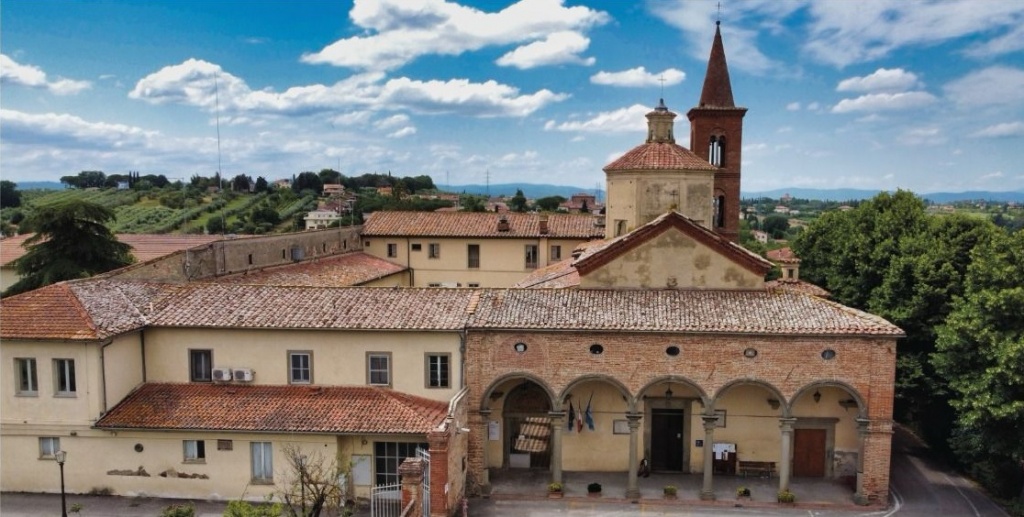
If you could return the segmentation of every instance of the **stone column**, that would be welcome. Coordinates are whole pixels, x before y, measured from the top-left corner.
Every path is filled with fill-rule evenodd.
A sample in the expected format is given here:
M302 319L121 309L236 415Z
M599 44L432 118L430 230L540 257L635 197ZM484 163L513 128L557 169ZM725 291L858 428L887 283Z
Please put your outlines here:
M562 483L562 443L563 429L566 424L564 411L553 411L549 413L551 420L552 431L551 438L551 482L558 483Z
M423 480L424 469L423 460L419 458L407 458L399 465L398 472L400 476L402 493L401 504L403 510L412 502L413 506L409 515L422 515L422 504L420 488L422 484Z
M781 440L782 438L781 447L779 475L779 491L788 490L790 485L791 467L793 425L796 421L796 418L780 418Z
M638 435L638 431L642 415L638 413L627 413L626 416L628 423L630 433L629 438L629 447L628 478L627 488L625 497L634 501L640 499L640 493L638 485L637 468L639 463L637 452L637 448L639 440Z
M715 500L713 485L713 460L714 430L717 425L718 419L718 415L701 415L705 431L703 451L703 483L700 498L703 500Z
M479 411L480 425L479 436L481 447L482 467L479 473L479 482L481 493L486 496L490 494L491 486L489 479L489 444L490 440L489 435L489 426L491 411L490 409L484 409Z
M864 472L865 450L866 437L868 433L869 420L864 417L855 419L857 425L858 441L858 454L856 470L856 490L854 496L854 503L862 505L869 504L869 500L864 494Z

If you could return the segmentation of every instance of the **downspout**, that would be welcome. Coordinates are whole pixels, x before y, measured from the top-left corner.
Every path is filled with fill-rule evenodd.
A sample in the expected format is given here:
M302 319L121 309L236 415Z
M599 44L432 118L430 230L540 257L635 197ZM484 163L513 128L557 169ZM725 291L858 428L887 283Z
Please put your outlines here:
M411 239L407 236L406 241L407 246L406 247L407 254L406 261L406 266L409 272L409 281L410 287L416 287L413 268L411 266Z
M147 382L146 352L145 347L145 338L144 329L140 329L140 342L141 348L142 370L142 381L143 383Z
M466 348L466 331L464 326L459 332L459 337L460 343L459 350L460 372L460 379L459 388L461 389L465 388L466 364L465 356Z
M105 355L104 351L107 346L113 343L113 339L111 337L106 343L102 343L100 349L101 388L101 397L102 413L106 414L107 408L107 386L105 372L106 372L105 363Z

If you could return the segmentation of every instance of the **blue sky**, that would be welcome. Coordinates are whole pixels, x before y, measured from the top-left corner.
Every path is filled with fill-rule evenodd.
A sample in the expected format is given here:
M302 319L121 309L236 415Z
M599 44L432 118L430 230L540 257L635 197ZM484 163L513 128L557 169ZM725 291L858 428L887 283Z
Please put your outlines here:
M717 16L716 0L460 0L235 0L214 2L207 0L4 0L0 7L0 176L13 181L53 180L88 169L120 174L132 170L186 179L195 174L212 175L218 168L217 117L219 112L221 170L228 177L241 173L275 179L332 167L348 175L390 171L397 176L429 174L440 184L527 182L594 188L605 183L602 167L645 139L646 113L662 98L678 115L676 133L689 146L686 113L698 100ZM1024 189L1024 2L1013 0L865 0L861 1L721 0L722 31L736 102L746 108L743 159L744 192L788 187L910 189L919 192Z

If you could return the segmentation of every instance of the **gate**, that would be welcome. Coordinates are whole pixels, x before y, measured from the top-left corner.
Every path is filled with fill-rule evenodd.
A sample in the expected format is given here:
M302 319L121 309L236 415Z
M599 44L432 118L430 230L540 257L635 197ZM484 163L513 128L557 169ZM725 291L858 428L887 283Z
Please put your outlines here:
M421 490L422 498L422 517L430 517L430 504L431 500L430 493L430 454L428 450L417 448L416 452L418 458L422 459L424 469L423 474L423 478Z
M371 488L370 509L370 513L372 517L399 517L402 512L401 502L402 498L401 483L393 483L395 484L379 485Z

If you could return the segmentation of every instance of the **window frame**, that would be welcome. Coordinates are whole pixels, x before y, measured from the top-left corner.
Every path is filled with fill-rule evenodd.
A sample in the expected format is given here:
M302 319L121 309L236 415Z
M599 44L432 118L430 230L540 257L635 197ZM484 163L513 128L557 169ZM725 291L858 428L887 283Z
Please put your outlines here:
M388 258L397 258L398 254L398 243L387 243L386 247L387 249L386 253Z
M472 269L480 269L480 244L467 244L467 268Z
M20 357L14 358L15 378L16 385L15 388L16 396L37 397L39 392L38 377L38 362L36 358Z
M430 389L450 389L452 385L451 372L451 353L446 353L428 352L424 354L425 358L424 362L425 372L425 388ZM442 365L438 363L438 383L434 385L434 360L437 359L439 363L443 360L443 366L444 372L439 371ZM444 383L440 383L443 377Z
M539 266L539 245L535 244L526 244L524 247L524 269L537 269ZM533 260L530 259L532 251Z
M551 245L549 252L549 263L557 262L562 260L561 245Z
M421 442L375 442L373 444L373 453L374 477L375 485L395 483L399 481L398 466L407 458L416 456L416 449L429 450L429 444Z
M60 437L39 437L39 459L44 459L55 460L56 458L55 453L61 450L60 445Z
M213 370L213 349L188 349L188 355L189 381L194 382L213 383L213 378L212 372ZM197 369L194 364L195 358L201 355L208 357L209 363L207 370L208 379L195 376Z
M428 243L428 259L440 259L440 243Z
M287 356L288 380L289 384L313 384L313 351L309 350L288 350ZM295 375L297 369L292 358L304 356L308 359L304 369L306 374L306 379L297 379ZM300 373L303 369L301 365L297 368Z
M254 441L250 443L250 471L252 484L268 485L274 483L273 476L273 446L272 442L266 441ZM266 474L270 477L262 476L257 474Z
M205 440L182 440L183 452L183 459L182 463L191 464L206 464L205 447ZM190 456L190 445L192 445L193 452Z
M366 384L373 386L392 386L392 356L391 352L366 352ZM373 368L373 359L379 359L383 358L387 361L385 372L387 378L385 383L377 382L373 382L375 372L380 372L380 369Z
M75 367L75 360L70 358L53 358L53 375L54 397L77 397L77 387Z

